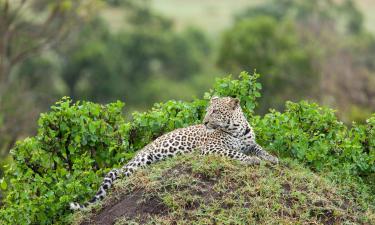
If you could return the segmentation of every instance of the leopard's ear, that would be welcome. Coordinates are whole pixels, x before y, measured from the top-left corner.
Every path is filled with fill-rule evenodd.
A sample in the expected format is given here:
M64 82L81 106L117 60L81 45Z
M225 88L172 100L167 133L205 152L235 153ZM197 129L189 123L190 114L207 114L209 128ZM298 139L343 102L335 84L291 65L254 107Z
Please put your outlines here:
M212 102L220 98L217 96L212 96L210 100L210 102Z
M237 98L231 98L229 102L229 103L233 110L234 109L235 109L240 106L240 100Z

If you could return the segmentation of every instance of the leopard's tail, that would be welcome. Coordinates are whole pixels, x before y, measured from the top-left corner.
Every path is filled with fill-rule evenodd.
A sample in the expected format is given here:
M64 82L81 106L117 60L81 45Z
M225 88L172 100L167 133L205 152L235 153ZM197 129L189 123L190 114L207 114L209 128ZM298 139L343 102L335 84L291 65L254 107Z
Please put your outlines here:
M120 169L114 169L109 172L105 177L98 191L94 197L89 201L86 203L82 204L76 203L74 202L70 203L70 209L75 210L83 209L87 207L88 205L93 204L100 200L101 200L106 196L108 189L112 186L114 181L122 176L129 176L134 173L134 172L140 168L145 167L146 165L158 160L153 154L144 153L142 150L141 152L137 154L135 158L133 159Z
M83 204L80 204L75 202L71 202L70 205L70 209L74 210L78 210L86 208L89 204L93 204L97 202L98 200L102 200L106 195L107 194L107 190L111 187L114 181L120 177L121 173L121 171L117 169L113 169L106 175L98 191L94 197L88 202Z

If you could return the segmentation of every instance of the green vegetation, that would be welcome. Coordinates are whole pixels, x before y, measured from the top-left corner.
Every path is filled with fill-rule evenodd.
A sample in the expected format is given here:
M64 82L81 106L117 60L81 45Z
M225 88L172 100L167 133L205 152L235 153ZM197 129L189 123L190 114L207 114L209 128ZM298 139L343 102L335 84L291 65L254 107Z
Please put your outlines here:
M104 173L123 164L147 143L159 136L174 129L200 123L209 98L214 95L239 97L246 115L256 131L258 141L267 149L281 157L283 163L278 171L288 170L284 166L299 163L289 171L293 173L301 167L322 177L340 190L336 197L346 199L343 193L353 190L357 193L344 202L352 201L358 207L351 213L333 203L328 205L334 208L332 220L326 221L313 213L303 219L324 223L347 221L371 224L371 211L366 217L362 212L375 205L375 199L369 196L375 195L375 100L375 35L366 29L374 22L368 20L375 4L369 1L295 0L209 1L109 0L76 1L72 0L0 0L0 223L11 224L69 223L72 213L66 208L70 200L85 201L95 192ZM257 83L258 74L222 77L222 74L255 71L262 74ZM351 214L350 218L336 214L337 210ZM257 218L262 222L262 211L257 211ZM254 173L262 173L266 166ZM321 189L309 189L313 193ZM143 113L135 112L150 109Z
M144 107L158 100L152 92L161 90L169 85L161 81L166 80L172 82L173 86L180 82L189 82L202 72L205 59L210 53L210 46L203 32L193 28L187 29L180 33L174 32L171 21L165 18L155 15L151 12L138 12L142 9L136 8L130 12L126 21L128 25L115 33L108 28L108 23L100 17L95 17L76 33L64 47L54 50L57 55L56 60L50 60L50 55L42 55L38 57L27 59L21 67L21 74L29 74L23 78L40 88L48 82L40 70L52 68L51 73L57 73L57 76L66 90L66 94L73 99L87 99L92 101L105 102L123 100L133 107ZM190 98L194 93L194 87L190 85L186 94L175 92L175 98ZM54 96L59 95L51 87L48 91ZM154 81L158 81L158 87L153 86Z
M9 181L9 191L5 202L7 206L3 208L0 217L8 223L24 224L49 223L57 221L69 212L66 206L72 198L74 193L91 193L95 190L91 188L93 183L97 183L101 180L99 168L111 166L121 158L126 159L122 134L127 128L123 121L121 110L123 104L119 102L103 106L97 104L89 103L70 105L71 100L65 99L52 107L52 113L42 114L39 123L38 135L18 143L12 151L13 161L12 165L8 171L2 184L6 187Z
M216 3L189 1L182 2L139 0L90 0L86 2L67 0L57 2L53 0L23 1L1 0L0 5L0 47L0 156L5 159L16 141L37 133L36 121L40 113L63 96L69 96L74 100L85 100L106 103L118 100L126 102L128 118L134 110L148 109L153 103L173 99L189 101L195 96L201 96L217 75L255 69L262 74L261 82L265 87L256 112L264 115L270 107L282 111L286 100L299 101L303 99L310 99L338 109L338 117L348 125L354 120L363 123L374 112L375 106L373 99L375 80L374 50L375 40L374 35L366 30L365 18L354 1L306 0L231 1L223 0ZM188 19L192 27L187 25L186 16L193 12L201 14ZM359 2L363 9L364 2ZM165 15L176 15L171 18Z
M57 2L53 0L33 1L15 1L5 0L0 2L0 22L0 39L5 41L0 42L0 156L5 159L10 149L17 140L36 133L36 120L41 112L46 111L48 107L63 96L69 96L74 100L88 100L104 103L120 100L126 102L130 108L128 115L135 109L144 109L158 101L171 99L172 95L176 99L190 99L207 88L214 75L204 75L213 70L210 66L211 46L204 33L196 28L187 28L180 32L176 32L171 19L155 13L147 6L147 2L126 0L112 1L90 0L84 3L68 0ZM111 30L109 22L102 17L100 12L107 9L124 11L121 28L115 31ZM153 93L169 89L158 96ZM39 20L37 15L43 15ZM16 34L17 38L10 37Z
M112 168L120 166L132 157L134 153L152 140L164 133L177 128L199 123L204 114L207 101L212 95L239 97L246 116L250 118L262 145L283 159L293 159L342 186L352 187L361 204L359 212L374 206L374 200L371 196L371 184L366 178L374 175L375 147L374 143L375 123L374 115L366 125L355 125L350 129L337 119L332 111L307 102L295 103L287 103L287 110L283 113L272 111L263 117L253 116L253 110L257 104L256 100L260 95L261 84L257 83L258 74L250 75L242 71L239 81L230 77L218 79L211 91L205 94L205 100L197 99L191 102L171 101L154 105L149 112L133 114L133 119L129 122L125 122L121 110L124 104L120 102L109 104L104 106L87 102L78 102L73 104L69 98L65 98L51 108L51 112L40 115L38 132L36 136L17 143L16 147L11 151L14 162L6 173L5 179L2 183L2 188L8 186L5 207L0 210L0 217L4 223L30 224L41 223L66 223L71 220L71 213L68 209L68 202L74 200L85 201L94 193L101 181L102 175ZM372 217L353 215L353 221L366 221ZM339 211L338 220L346 220L344 211ZM23 191L26 185L28 191ZM318 189L311 191L318 193ZM340 207L336 210L344 210ZM239 178L238 182L244 180Z
M262 75L261 82L264 86L263 96L260 102L261 110L264 114L270 106L281 110L284 100L293 100L293 95L299 99L306 98L317 90L318 86L310 84L318 82L318 78L312 64L312 59L315 53L309 46L302 46L301 41L295 29L291 23L287 21L281 23L272 17L261 16L238 22L235 26L224 33L219 52L218 65L227 71L257 70Z
M253 119L253 124L258 134L258 139L266 148L270 148L282 155L289 157L296 158L305 163L315 170L325 170L330 171L337 169L336 174L369 175L375 172L375 146L374 140L375 116L368 119L366 124L362 125L353 124L352 128L348 129L342 122L338 121L332 109L319 107L316 103L310 104L304 101L297 103L287 102L286 109L284 113L273 111L267 114L262 118L258 116Z
M292 0L269 0L261 4L246 9L237 14L235 24L225 32L221 39L217 63L219 67L228 72L255 69L263 75L261 81L264 86L264 91L258 112L265 113L271 108L282 110L286 100L299 101L303 99L312 99L326 105L339 108L339 115L343 121L349 124L355 119L363 123L369 115L368 111L373 112L375 106L372 100L374 92L372 88L375 84L373 59L375 40L374 36L365 29L362 15L352 0L338 2L327 0L308 1ZM361 108L361 114L356 113L355 107Z

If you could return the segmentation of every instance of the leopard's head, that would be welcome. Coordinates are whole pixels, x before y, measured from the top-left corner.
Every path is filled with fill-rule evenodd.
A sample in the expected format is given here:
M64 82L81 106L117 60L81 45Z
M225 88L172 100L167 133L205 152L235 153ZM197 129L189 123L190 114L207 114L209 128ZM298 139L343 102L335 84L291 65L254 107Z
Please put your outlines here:
M215 97L217 96L211 98L209 106L207 107L207 111L203 121L204 124L209 130L218 129L225 131L230 132L240 126L246 119L243 114L240 104L240 100L236 98L228 97Z

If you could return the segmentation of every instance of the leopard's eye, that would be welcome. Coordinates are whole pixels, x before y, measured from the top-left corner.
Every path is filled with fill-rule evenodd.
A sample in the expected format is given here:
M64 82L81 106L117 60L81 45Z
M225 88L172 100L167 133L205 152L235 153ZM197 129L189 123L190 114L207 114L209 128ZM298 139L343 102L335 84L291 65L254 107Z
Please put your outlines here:
M219 111L215 109L214 110L213 108L212 113L217 113Z

